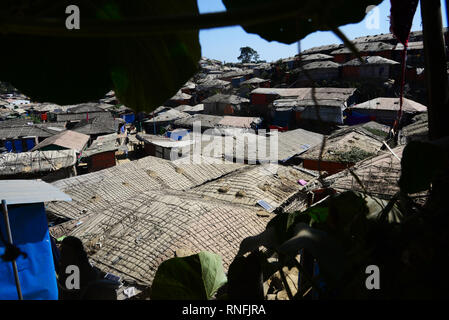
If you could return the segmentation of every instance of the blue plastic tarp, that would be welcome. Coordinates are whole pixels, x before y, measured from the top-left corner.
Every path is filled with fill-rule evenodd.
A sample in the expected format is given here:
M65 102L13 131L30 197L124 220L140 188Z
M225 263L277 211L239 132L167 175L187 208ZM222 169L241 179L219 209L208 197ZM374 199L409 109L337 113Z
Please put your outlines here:
M27 300L58 300L58 292L55 269L45 211L43 203L32 204L19 206L8 206L13 243L23 252L26 253L27 257L20 256L16 261L17 265L23 298ZM13 270L11 262L6 262L0 259L0 300L17 300L18 298ZM2 234L6 240L7 236L4 219L0 219L0 226ZM0 256L4 254L5 249L4 245L0 240Z
M27 151L31 151L34 147L36 145L35 142L35 138L27 138L26 140L25 138L27 149Z
M5 142L5 148L6 148L8 152L13 152L13 145L12 141L8 140L6 141Z
M135 114L133 113L129 113L131 114L126 114L121 117L127 122L125 123L133 123L135 120Z
M16 153L20 153L23 152L22 140L18 139L16 140L14 140L14 146Z

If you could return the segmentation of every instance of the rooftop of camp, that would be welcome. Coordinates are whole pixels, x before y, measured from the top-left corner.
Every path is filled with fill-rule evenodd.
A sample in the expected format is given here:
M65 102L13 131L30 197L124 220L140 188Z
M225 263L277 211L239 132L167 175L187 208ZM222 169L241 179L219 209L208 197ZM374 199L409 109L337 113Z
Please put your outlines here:
M35 151L51 145L56 145L68 149L73 149L77 152L81 152L88 142L90 138L89 136L81 133L70 130L66 130L47 138L33 148L32 151Z
M378 56L363 56L365 57L361 57L362 61L358 58L353 59L342 65L345 66L354 66L375 65L397 65L401 64L397 62L396 61Z
M116 132L112 134L100 136L95 140L92 143L90 147L83 152L82 157L88 157L101 153L114 151L118 150L119 145L118 144L117 140L118 136Z
M292 73L300 73L304 71L302 70L306 70L325 69L338 69L341 65L337 63L332 61L315 61L317 62L313 62L305 64L301 67L297 68L292 71Z
M400 107L400 98L390 98L380 97L358 104L351 107L353 109L363 109L384 110L392 110L397 111ZM417 102L407 98L403 98L403 112L427 112L427 107Z
M218 93L202 101L203 104L212 103L227 103L232 104L249 103L250 100L239 96L226 94L220 94Z
M350 131L341 135L331 136L327 139L322 153L321 151L321 144L312 148L301 155L301 159L318 160L321 153L321 160L326 161L346 162L351 163L358 159L363 159L368 157L377 155L383 145L379 140L358 131Z
M191 116L187 113L170 108L167 109L169 110L162 110L154 117L145 121L146 123L150 123L173 121L179 119L190 117Z
M356 49L360 52L373 52L384 51L393 50L395 46L395 45L390 44L382 42L368 42L364 43L355 43L355 45ZM352 53L351 49L345 47L331 52L332 55L343 54L350 54Z
M10 153L0 154L0 176L9 176L19 174L30 174L53 171L68 167L75 165L77 159L75 150L68 149L70 150L50 151L39 151L16 153Z

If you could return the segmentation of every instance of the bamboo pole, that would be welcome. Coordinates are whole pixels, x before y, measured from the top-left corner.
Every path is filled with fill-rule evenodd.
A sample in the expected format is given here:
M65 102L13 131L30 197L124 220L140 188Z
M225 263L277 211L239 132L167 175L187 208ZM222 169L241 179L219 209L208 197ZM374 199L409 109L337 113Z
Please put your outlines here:
M5 200L1 200L2 205L2 209L4 217L5 222L5 226L7 233L8 240L7 240L10 245L13 245L12 235L11 230L7 205ZM18 272L17 264L15 260L12 260L11 263L12 263L15 281L17 291L19 300L23 300L23 296L22 295L20 282Z
M449 112L447 62L445 45L444 41L442 25L441 4L440 0L427 0L420 1L423 27L425 62L425 70L428 94L428 98L429 136L432 141L449 135L449 129L446 122L449 118Z

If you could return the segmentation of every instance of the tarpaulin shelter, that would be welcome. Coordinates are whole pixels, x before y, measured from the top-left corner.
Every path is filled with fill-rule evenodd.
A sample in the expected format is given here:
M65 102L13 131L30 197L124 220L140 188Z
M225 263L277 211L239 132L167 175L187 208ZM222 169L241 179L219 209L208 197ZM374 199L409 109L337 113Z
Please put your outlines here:
M0 221L1 240L0 245L0 257L4 255L8 245L13 244L23 253L11 262L0 258L0 300L14 300L22 298L26 300L36 299L45 300L58 300L58 294L56 274L44 203L54 201L71 201L70 197L51 185L38 180L0 180L0 199L2 203L2 213Z

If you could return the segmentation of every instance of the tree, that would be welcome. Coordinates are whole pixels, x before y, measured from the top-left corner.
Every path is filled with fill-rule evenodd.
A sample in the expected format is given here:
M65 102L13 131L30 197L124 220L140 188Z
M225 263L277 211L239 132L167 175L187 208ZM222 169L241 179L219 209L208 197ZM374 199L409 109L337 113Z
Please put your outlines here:
M237 60L239 60L243 63L258 62L259 58L259 54L255 50L250 47L246 46L248 47L241 47L240 50L241 53Z

